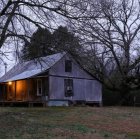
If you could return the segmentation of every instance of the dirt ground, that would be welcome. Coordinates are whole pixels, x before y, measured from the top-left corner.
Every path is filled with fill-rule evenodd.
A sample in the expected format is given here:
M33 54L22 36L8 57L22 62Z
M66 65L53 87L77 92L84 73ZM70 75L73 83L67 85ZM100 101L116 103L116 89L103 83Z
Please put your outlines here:
M138 107L101 107L57 107L35 108L9 107L0 107L0 139L5 138L47 138L70 138L70 139L74 138L78 139L79 138L121 138L121 139L128 138L140 138L140 108Z

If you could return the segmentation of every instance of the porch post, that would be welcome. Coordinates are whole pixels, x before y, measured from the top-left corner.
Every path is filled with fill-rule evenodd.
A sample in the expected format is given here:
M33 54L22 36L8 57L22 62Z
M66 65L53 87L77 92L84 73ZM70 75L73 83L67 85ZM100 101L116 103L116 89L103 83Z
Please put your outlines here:
M29 102L29 96L30 98L29 91L29 86L30 82L28 81L31 79L27 79L27 99Z
M16 99L16 80L15 82L15 101Z

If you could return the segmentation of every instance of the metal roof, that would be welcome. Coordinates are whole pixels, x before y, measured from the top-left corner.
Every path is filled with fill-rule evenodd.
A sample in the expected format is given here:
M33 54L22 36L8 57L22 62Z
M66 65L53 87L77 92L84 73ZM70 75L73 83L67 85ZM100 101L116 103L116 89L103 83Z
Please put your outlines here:
M40 73L41 71L41 69L36 69L38 70L34 70L22 72L22 73L10 78L11 79L9 79L3 82L13 81L17 80L24 79L28 78Z
M19 63L10 70L3 76L0 78L0 82L5 82L18 80L23 79L29 78L41 73L49 69L50 68L63 57L66 53L58 53L56 54L50 55L45 57L37 58L39 59L29 61L27 62Z

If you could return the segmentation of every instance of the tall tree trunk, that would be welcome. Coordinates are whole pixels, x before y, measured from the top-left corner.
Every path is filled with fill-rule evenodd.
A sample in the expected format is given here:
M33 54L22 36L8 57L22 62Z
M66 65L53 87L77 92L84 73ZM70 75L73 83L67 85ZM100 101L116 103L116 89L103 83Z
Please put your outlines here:
M128 103L128 99L130 95L130 91L128 85L127 85L123 83L120 88L120 92L121 98L119 102L118 101L118 105L127 105Z

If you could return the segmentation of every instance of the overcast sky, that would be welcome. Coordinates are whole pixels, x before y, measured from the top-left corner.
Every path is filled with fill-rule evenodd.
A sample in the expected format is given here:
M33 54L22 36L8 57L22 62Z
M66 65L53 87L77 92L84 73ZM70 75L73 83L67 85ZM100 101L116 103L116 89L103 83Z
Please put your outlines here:
M17 61L15 54L14 56L15 51L14 47L15 48L14 44L12 44L10 43L12 42L8 43L3 47L0 49L2 52L6 52L6 58L5 56L1 56L1 58L5 61L1 63L0 72L0 77L4 75L5 73L5 67L4 62L7 63L7 71L9 71L12 67L18 63L18 59ZM66 26L66 22L64 18L63 17L59 15L54 15L57 17L56 20L51 22L51 28L56 29L58 26L63 25L61 26ZM32 33L36 31L34 30L36 30L38 29L34 26L30 27ZM19 46L20 47L23 45ZM35 16L34 18L36 18Z

